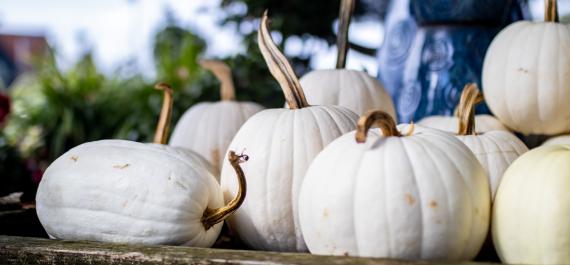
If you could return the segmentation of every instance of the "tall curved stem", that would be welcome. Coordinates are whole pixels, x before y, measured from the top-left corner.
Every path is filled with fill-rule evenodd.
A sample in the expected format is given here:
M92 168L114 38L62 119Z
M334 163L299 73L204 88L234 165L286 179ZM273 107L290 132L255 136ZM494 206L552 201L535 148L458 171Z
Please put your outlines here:
M220 96L222 101L228 101L235 100L235 89L232 77L231 69L227 64L222 61L216 60L201 60L200 65L204 68L211 71L214 75L220 82L221 84L220 92Z
M279 50L271 37L269 30L269 21L266 10L263 15L259 28L258 35L258 44L262 54L271 73L279 83L282 89L290 109L298 109L309 106L302 89L300 83L291 66L284 55Z
M167 142L168 135L172 113L173 99L173 92L171 86L167 84L163 83L159 83L155 85L155 89L163 91L163 102L160 115L158 124L155 133L153 142L159 144L166 144Z
M337 59L336 68L341 69L345 68L346 63L346 59L349 45L348 44L348 32L351 19L352 15L355 5L355 0L341 0L341 4L339 14L339 18L337 38Z

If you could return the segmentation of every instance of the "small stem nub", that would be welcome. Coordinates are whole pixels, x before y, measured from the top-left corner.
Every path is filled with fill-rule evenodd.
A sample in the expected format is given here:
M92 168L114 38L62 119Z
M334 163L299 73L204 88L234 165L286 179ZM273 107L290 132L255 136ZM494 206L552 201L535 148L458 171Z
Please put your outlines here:
M351 19L355 4L355 0L341 0L341 4L339 13L339 17L337 37L337 59L336 68L341 69L345 68L348 49L348 32Z
M545 14L544 12L545 21L550 22L559 22L559 18L557 8L557 1L555 0L544 0L545 2Z
M238 191L236 197L231 200L227 205L219 208L213 209L206 209L203 214L201 221L205 229L207 230L216 224L222 221L239 208L245 199L247 186L245 176L243 170L239 164L245 162L250 158L244 154L237 155L234 151L229 151L228 160L235 171L238 179Z
M464 88L461 95L460 101L457 107L457 115L459 124L458 135L472 135L476 134L475 125L475 106L479 103L483 101L483 96L475 83L468 83Z
M172 113L173 99L173 91L170 85L163 83L159 83L155 85L155 89L163 91L163 102L161 110L158 124L155 132L154 139L154 143L161 144L166 144L167 142L168 135Z
M401 133L397 130L396 124L393 118L387 113L383 111L377 110L372 110L367 112L362 116L359 119L357 123L357 128L355 138L358 143L364 143L366 140L368 131L374 123L382 130L383 136L388 137L392 136L401 137Z
M220 94L221 100L228 101L235 100L235 89L232 77L231 69L228 65L221 61L215 60L202 60L198 63L204 68L211 71L214 75L221 83Z
M274 42L269 31L269 21L266 10L263 15L259 28L258 35L258 44L262 54L271 73L279 83L282 89L290 109L298 109L310 106L307 102L299 81L292 68L286 58L277 47Z

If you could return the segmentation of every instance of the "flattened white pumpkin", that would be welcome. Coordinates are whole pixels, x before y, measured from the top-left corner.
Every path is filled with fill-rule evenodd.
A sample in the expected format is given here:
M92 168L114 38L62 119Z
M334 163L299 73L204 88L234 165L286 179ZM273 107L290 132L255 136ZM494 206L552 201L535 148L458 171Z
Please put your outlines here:
M208 246L213 244L222 226L220 222L207 231L201 221L205 208L215 209L223 206L222 194L212 173L198 161L194 161L184 152L173 151L171 147L120 140L104 140L82 144L70 150L53 162L46 171L38 189L36 200L38 217L49 235L58 239L89 240L130 243Z

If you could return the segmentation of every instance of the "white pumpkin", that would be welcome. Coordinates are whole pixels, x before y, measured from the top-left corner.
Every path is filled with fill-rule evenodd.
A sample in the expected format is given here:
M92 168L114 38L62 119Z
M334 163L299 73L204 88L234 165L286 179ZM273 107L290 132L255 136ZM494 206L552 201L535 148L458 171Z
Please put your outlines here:
M309 250L314 254L380 257L407 259L466 260L475 257L482 245L487 234L490 216L490 196L487 179L484 170L467 147L449 133L418 126L403 137L387 113L377 111L367 113L359 121L358 130L344 135L331 143L313 160L303 184L299 201L299 212L302 231ZM367 131L375 121L382 130L382 134L376 130ZM400 131L410 131L406 126L402 126Z
M542 144L543 146L550 145L551 145L570 144L570 135L563 135L559 136L553 137L549 139Z
M455 131L457 137L473 152L486 171L488 177L491 190L492 198L494 198L497 188L504 172L515 159L528 150L525 144L513 134L505 130L496 130L479 133L474 132L478 124L474 112L476 104L484 100L476 84L472 83L465 86L460 99L457 109L456 127L459 128Z
M504 263L515 264L570 264L570 226L568 222L570 215L570 198L567 193L570 186L570 145L554 145L539 147L530 151L523 155L512 164L505 173L497 193L494 204L492 222L492 234L495 247L500 258Z
M352 12L354 8L354 0L342 0L339 21L339 29L337 43L338 50L337 65L337 69L331 70L321 70L313 71L302 77L300 81L308 101L316 105L337 105L346 107L360 115L371 109L379 109L385 111L395 118L397 117L392 99L379 81L365 72L344 69L348 47L347 43L348 39L348 30Z
M227 65L220 61L202 60L201 65L205 68L211 70L221 82L221 101L217 102L204 102L196 104L185 112L177 124L172 134L169 145L191 149L206 158L214 167L218 176L221 169L221 164L228 146L235 134L241 126L249 117L263 109L261 105L251 102L239 102L235 101L235 96L234 87L231 74L231 70Z
M566 99L570 98L570 25L554 23L556 0L547 0L547 22L534 22L524 21L513 23L498 34L492 42L485 57L482 75L483 89L487 99L487 104L495 115L508 127L518 132L526 134L543 134L552 135L570 131L570 109L567 105Z
M230 150L244 150L252 157L243 168L249 184L248 197L241 208L229 220L230 227L237 232L243 241L254 248L277 251L307 251L298 222L297 205L299 190L307 168L315 156L330 142L344 133L354 129L357 115L345 108L336 106L309 106L304 97L302 89L290 65L272 41L268 28L268 19L265 13L260 24L258 39L259 46L272 74L279 82L291 109L270 109L259 112L248 120L240 129L230 145ZM232 176L230 164L224 162L221 178L221 182L225 196L232 197L237 184Z
M84 143L68 151L53 162L45 172L39 186L36 197L36 207L39 220L51 238L74 240L89 240L125 243L184 245L209 247L216 241L222 227L222 221L242 204L245 194L245 179L239 165L241 157L232 152L229 155L230 162L235 168L240 182L238 195L235 200L224 206L222 191L206 161L197 154L189 151L171 147L165 145L171 105L166 96L163 106L163 110L155 138L160 144L146 144L123 140L106 140ZM164 94L172 93L168 87Z

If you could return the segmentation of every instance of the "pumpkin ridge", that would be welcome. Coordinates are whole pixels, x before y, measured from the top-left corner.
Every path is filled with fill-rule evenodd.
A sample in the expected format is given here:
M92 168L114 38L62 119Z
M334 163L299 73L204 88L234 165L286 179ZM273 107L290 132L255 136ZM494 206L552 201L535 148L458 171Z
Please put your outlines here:
M291 162L292 174L290 191L291 205L291 213L293 221L293 228L295 235L295 248L299 249L299 239L304 240L300 230L300 225L298 220L299 216L298 209L298 199L304 173L301 177L296 174L297 170L295 162L295 158L297 157L297 148L292 148L293 155L292 164ZM299 137L296 130L299 126L297 116L301 114L297 111L294 111L292 116L293 116L292 126L293 136L293 144L296 145L299 138L302 142L305 137ZM307 154L307 145L303 143L304 154ZM305 132L304 127L302 127L300 132ZM301 183L296 183L299 181L298 178L301 178ZM312 114L311 110L308 111L313 115ZM310 107L305 109L311 109ZM317 123L316 120L313 122Z
M427 156L432 162L439 176L443 174L440 165L434 159L434 157L445 157L453 166L454 175L459 176L463 175L460 170L460 167L455 163L455 159L449 156L445 151L440 149L438 145L436 145L431 141L425 141L425 143L418 143L424 151L426 153L431 154ZM438 179L440 183L441 187L444 187L445 193L446 210L447 214L446 216L447 220L451 220L455 219L451 216L451 212L455 209L450 205L450 198L454 198L449 192L449 186L447 182L443 178L439 177ZM468 249L469 244L470 240L465 242L462 242L464 245L458 249L462 251L455 254L458 254L458 259L465 259L466 257L465 253ZM470 213L469 224L465 227L472 227L473 221L473 216L471 211ZM468 187L468 183L461 176L460 178L464 188ZM469 235L465 238L472 239L472 229L469 229ZM468 196L471 207L474 207L472 197ZM436 152L441 154L441 156L433 156ZM450 251L453 249L453 245L448 245ZM444 138L437 136L440 140ZM453 236L460 236L457 234L453 234ZM458 231L452 231L455 233ZM470 260L473 257L469 257Z
M436 146L434 145L430 146L430 148L427 148L422 145L422 147L427 154L431 152L427 150L439 150L443 154L442 156L446 157L449 162L453 165L454 173L456 175L462 176L460 169L453 158L448 155L447 152L444 152ZM457 254L460 255L456 258L463 259L471 259L474 257L468 257L465 252L469 250L469 247L472 243L472 239L473 229L469 229L469 233L466 239L468 240L461 243L465 244L460 248L458 248L463 250ZM454 219L448 214L454 209L449 203L451 196L447 191L449 190L442 178L439 178L446 193L446 200L448 216L447 215L448 220ZM458 178L461 179L464 187L466 187L468 191L470 196L467 197L472 208L476 208L471 197L471 192L470 188L468 184L463 177ZM469 218L466 219L470 222L466 227L472 227L474 218L472 211L469 211ZM435 162L432 156L428 156L436 166L438 172L442 172ZM452 250L453 246L447 246ZM455 234L454 236L460 236Z
M463 174L461 174L460 167L455 162L455 158L449 156L448 153L442 150L436 145L435 145L430 141L426 141L431 144L429 149L421 145L426 153L432 153L427 150L439 150L444 158L453 165L454 175L459 175L461 180L462 186L469 192L469 196L467 196L469 204L472 208L476 208L473 202L471 187L463 177ZM470 249L467 248L472 244L472 237L473 229L469 229L469 236L467 237L468 241L462 242L465 245L459 249L463 249L459 254L459 258L465 258L466 256L465 252ZM456 145L455 141L448 140L446 137L441 137L440 135L433 134L429 135L426 135L426 137L437 137L437 139L444 142L451 143L450 147ZM448 209L448 220L454 219L449 215L454 208L449 205L449 198L452 198L447 191L447 186L444 184L443 185L446 189L446 201ZM468 227L473 227L473 214L470 210L468 219L469 223ZM429 156L431 160L435 166L438 172L441 172L440 168L437 165L433 159L433 156ZM445 182L440 177L441 183ZM473 155L476 161L478 159ZM460 235L454 234L455 237ZM471 259L474 257L469 257L467 258ZM466 153L462 152L464 154Z
M266 177L265 181L266 185L266 194L265 198L266 202L266 216L272 216L272 205L274 205L269 195L271 190L269 187L270 180L274 180L269 174L269 170L273 164L273 160L270 163L266 165L264 177L265 175ZM280 142L275 138L279 135L274 133L276 128L281 129L278 125L284 123L279 121L286 119L288 114L289 116L289 112L285 111L280 113L271 131L273 136L270 139L270 144L268 150L275 150L274 145L276 142ZM275 228L271 226L267 226L267 230L270 235L269 238L273 240L276 244L278 249L281 249L282 245L276 234ZM266 245L271 244L268 239L263 239L263 248L266 248ZM272 156L275 154L271 153L270 155ZM294 160L292 160L292 164L294 164Z
M422 205L423 205L422 195L420 191L419 183L417 177L416 171L412 164L410 153L404 141L400 140L400 142L404 151L406 158L405 160L409 166L412 172L414 183L414 185L416 188L418 199L418 205L419 213L421 221L421 225L419 226L420 230L419 235L419 249L420 251L419 256L422 257L423 255L424 244L423 244L425 229L424 231L425 220L425 216ZM405 137L415 144L417 144L413 139L413 137Z
M356 172L352 189L351 197L352 201L352 213L353 211L352 218L352 229L354 237L354 242L356 250L356 255L362 255L361 252L361 248L359 243L360 241L358 237L357 228L356 229L357 224L356 219L356 208L357 210L356 203L355 194L358 194L356 190L361 177L360 178L360 173L363 167L362 164L363 159L359 159L359 163L355 163L356 165L357 170ZM366 156L368 152L366 151L361 153L360 157L364 157ZM343 157L338 157L336 158L340 159Z
M473 259L476 254L477 256L478 250L470 256L466 256L466 251L470 249L468 247L474 244L473 233L473 229L469 229L469 236L466 238L468 239L465 243L461 257L464 258ZM468 199L472 208L477 208L477 205L474 204L474 196L475 192L473 192L472 187L465 178L463 174L459 174L461 178L464 187L466 187L469 194ZM445 157L454 165L454 168L457 173L461 173L461 167L456 164L454 158L449 156L447 152L442 152ZM488 180L487 173L483 167L480 164L479 166L483 173L485 174L484 179L487 183L486 187L489 192L489 200L491 195L490 186L490 181ZM470 224L468 227L473 227L473 220L476 218L473 216L473 212L470 211L470 216L469 220ZM479 164L478 158L472 154L468 147L467 150L470 153L463 152L464 156L466 153L467 155L471 154ZM485 235L488 233L489 226L488 224ZM444 137L440 137L441 140L448 140ZM482 240L481 245L483 244Z

